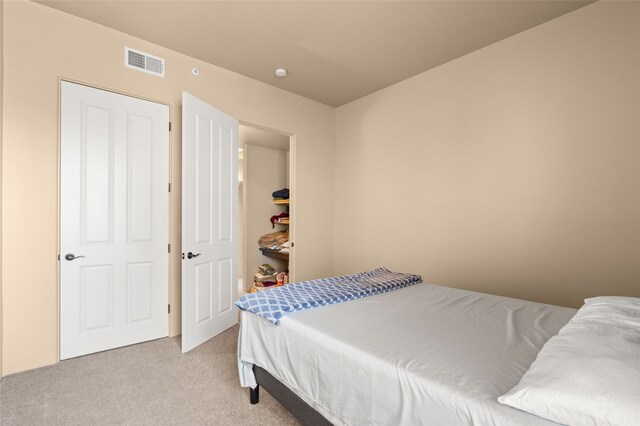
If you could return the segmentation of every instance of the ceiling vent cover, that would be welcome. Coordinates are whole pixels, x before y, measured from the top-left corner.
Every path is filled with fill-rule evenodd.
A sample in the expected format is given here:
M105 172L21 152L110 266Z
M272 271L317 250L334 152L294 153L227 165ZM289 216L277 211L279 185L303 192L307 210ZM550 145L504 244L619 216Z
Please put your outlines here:
M165 60L143 52L137 51L131 48L125 47L125 66L129 68L133 68L137 70L149 73L160 77L164 77L164 66Z

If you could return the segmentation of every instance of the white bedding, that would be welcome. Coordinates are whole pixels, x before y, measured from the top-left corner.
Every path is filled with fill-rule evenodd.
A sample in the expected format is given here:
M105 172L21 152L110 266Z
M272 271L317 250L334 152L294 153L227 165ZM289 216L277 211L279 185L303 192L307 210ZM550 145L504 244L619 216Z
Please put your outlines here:
M334 424L433 425L473 424L482 425L541 425L554 423L498 403L497 398L515 386L533 361L544 343L569 321L576 310L426 284L419 285L363 299L296 313L284 317L278 327L249 312L242 312L238 352L241 385L254 387L255 381L251 368L253 364L261 366L287 386Z
M561 331L547 342L528 371L517 386L498 399L503 403L561 423L575 425L612 425L631 426L640 424L640 298L612 296L586 299L585 304Z

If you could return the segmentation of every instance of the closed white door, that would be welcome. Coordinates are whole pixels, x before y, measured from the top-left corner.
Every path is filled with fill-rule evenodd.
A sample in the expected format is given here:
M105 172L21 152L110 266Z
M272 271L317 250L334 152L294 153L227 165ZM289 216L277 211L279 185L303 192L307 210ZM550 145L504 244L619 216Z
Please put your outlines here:
M155 103L67 82L61 82L60 278L60 358L64 359L167 336L168 332L168 228L169 107Z
M182 351L186 352L237 323L237 313L233 304L237 296L237 149L238 121L207 104L187 92L183 92L182 145L182 241L183 262L182 267Z

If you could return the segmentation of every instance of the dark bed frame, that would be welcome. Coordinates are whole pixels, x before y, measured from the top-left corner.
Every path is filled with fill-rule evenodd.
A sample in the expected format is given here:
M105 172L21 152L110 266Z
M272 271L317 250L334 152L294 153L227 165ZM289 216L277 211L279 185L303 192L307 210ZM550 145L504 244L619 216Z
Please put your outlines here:
M314 409L286 386L261 367L254 365L253 370L258 384L255 389L249 389L250 393L250 404L257 404L259 401L259 391L261 386L299 420L303 425L323 426L332 424L328 420Z

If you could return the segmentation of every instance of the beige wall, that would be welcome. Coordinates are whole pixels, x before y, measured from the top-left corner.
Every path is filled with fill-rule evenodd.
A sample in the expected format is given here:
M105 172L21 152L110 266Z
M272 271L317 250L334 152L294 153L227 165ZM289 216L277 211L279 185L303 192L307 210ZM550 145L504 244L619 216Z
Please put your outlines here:
M640 296L640 116L640 2L598 2L336 109L336 228L334 261L337 275L382 265L395 269L420 273L427 282L570 306L579 306L584 297L607 294Z
M264 263L269 263L279 272L288 268L287 262L283 260L265 256L259 251L258 240L262 235L278 231L285 231L287 227L277 224L273 230L269 221L270 217L286 211L285 207L273 204L272 197L272 192L287 187L287 151L286 151L249 144L245 145L244 158L245 163L243 193L245 202L246 226L244 231L246 256L245 258L244 289L248 291L253 285L253 276L258 270L258 266Z
M58 252L58 122L59 78L65 78L169 104L174 127L171 135L172 175L171 238L172 248L180 247L180 143L181 91L186 90L242 121L293 133L297 142L295 156L298 215L305 218L296 228L297 272L300 279L333 274L333 250L332 219L327 220L321 213L333 209L333 167L334 109L273 87L129 36L28 1L5 2L4 39L5 69L4 101L3 190L2 288L3 296L3 374L8 374L53 363L58 360L58 289L56 256ZM126 45L167 59L165 79L123 68L123 50ZM171 258L170 299L172 306L170 334L180 333L180 251L174 248ZM200 77L194 77L190 72L193 67L200 68Z

